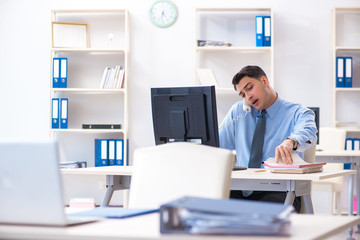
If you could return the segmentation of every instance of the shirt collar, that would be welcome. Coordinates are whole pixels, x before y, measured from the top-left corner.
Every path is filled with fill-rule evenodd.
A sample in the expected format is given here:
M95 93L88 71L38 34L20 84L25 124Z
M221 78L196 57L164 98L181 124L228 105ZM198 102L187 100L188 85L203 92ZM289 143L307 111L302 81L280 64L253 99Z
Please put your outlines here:
M271 119L272 119L280 108L284 100L277 95L277 99L276 100L270 107L266 109L267 113L270 118ZM261 111L257 111L256 116L260 116L261 115Z

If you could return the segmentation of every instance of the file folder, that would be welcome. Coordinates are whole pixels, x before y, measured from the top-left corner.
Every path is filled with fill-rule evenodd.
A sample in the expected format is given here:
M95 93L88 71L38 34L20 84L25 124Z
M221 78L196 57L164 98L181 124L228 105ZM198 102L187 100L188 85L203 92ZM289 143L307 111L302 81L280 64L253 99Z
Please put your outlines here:
M186 196L171 202L161 205L160 210L160 233L171 233L182 234L186 233L195 234L222 234L226 235L233 234L260 235L285 235L289 234L290 223L289 216L294 210L293 206L280 203L245 200L223 199L217 199L194 197Z
M115 154L115 165L122 166L124 165L123 156L124 156L123 149L124 144L123 143L123 139L116 139Z
M261 47L264 46L263 37L264 37L263 32L264 28L263 27L263 16L256 16L255 19L255 23L256 39L256 45L257 47Z
M113 139L109 139L108 142L108 146L109 150L108 155L108 162L109 164L107 165L111 166L115 165L115 140Z
M356 138L354 138L353 141L353 150L358 151L360 150L360 139Z
M58 58L53 58L53 88L59 88L60 86L60 59Z
M263 18L264 24L263 22L264 28L264 36L263 40L264 44L262 45L267 46L271 46L271 20L270 16L264 16Z
M108 140L106 139L95 139L95 167L109 166L108 165Z
M100 207L87 211L85 211L77 212L69 214L69 216L80 217L92 217L109 218L120 219L138 216L141 215L153 213L159 211L159 209L150 209L130 208L132 209L121 207Z
M54 129L58 129L59 127L59 98L53 98L52 101L52 128Z
M345 146L345 150L350 151L354 150L353 139L351 138L346 138Z
M60 86L58 87L63 88L67 88L67 70L68 66L67 65L67 60L68 62L67 58L61 58L60 61Z
M61 98L61 110L60 123L60 127L63 129L67 129L68 127L68 98Z
M336 87L343 87L345 86L344 79L345 76L344 75L344 58L342 57L336 57Z
M344 58L345 64L345 87L351 88L352 86L353 74L352 57L346 57Z

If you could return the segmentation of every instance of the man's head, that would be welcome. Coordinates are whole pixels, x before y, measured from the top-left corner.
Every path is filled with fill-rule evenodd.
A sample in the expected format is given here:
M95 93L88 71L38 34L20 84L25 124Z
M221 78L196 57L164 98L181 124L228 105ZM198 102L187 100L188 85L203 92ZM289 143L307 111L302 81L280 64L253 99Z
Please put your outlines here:
M245 101L255 108L259 110L267 109L270 106L275 102L277 97L276 92L272 89L270 85L267 77L264 71L260 67L256 66L246 66L239 71L233 78L232 82L236 91L243 97Z

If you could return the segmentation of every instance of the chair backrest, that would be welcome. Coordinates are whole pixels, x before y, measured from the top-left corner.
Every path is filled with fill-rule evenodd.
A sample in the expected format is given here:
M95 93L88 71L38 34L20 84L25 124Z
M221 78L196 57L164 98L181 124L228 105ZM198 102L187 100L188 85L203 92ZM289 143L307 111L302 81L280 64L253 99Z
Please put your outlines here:
M133 172L130 188L129 203L129 208L157 208L163 203L174 200L185 195L192 196L215 198L229 198L231 175L234 156L232 152L224 149L183 142L175 142L146 148L136 149L134 153Z
M342 129L326 127L322 127L324 128L320 128L319 132L320 136L319 138L320 140L319 145L325 150L329 150L333 151L344 150L345 148L346 130Z
M311 147L304 151L304 161L310 163L314 163L315 161L316 144L314 143Z

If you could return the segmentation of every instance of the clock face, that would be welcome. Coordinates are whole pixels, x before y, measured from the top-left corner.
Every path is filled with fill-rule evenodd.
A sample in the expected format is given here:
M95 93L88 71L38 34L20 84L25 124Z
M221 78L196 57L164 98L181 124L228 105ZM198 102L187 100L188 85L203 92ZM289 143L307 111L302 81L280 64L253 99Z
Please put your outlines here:
M161 27L163 28L168 27L174 24L177 18L178 14L177 8L175 4L169 1L165 0L161 0L156 2L152 5L152 6L150 10L150 18L152 22L155 26Z

